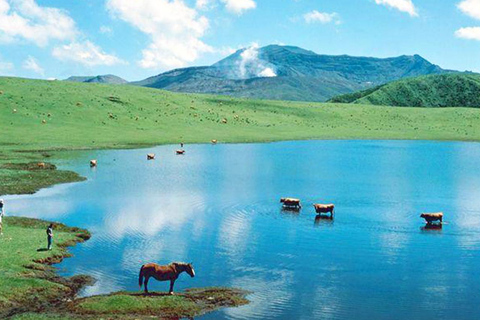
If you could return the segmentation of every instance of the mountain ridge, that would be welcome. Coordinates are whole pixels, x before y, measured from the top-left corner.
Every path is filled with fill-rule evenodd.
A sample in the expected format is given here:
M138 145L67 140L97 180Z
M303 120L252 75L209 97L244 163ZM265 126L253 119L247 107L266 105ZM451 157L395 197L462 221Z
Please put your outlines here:
M65 81L75 82L94 83L116 84L126 84L129 82L124 79L115 75L109 74L105 75L89 76L72 76L64 80Z
M403 78L423 75L448 73L453 71L443 69L418 55L406 55L388 58L358 57L346 55L321 55L312 51L293 46L270 45L262 48L253 47L241 49L227 57L209 66L202 66L176 69L129 84L178 92L220 94L241 97L269 99L325 101L337 95L349 93L370 88Z

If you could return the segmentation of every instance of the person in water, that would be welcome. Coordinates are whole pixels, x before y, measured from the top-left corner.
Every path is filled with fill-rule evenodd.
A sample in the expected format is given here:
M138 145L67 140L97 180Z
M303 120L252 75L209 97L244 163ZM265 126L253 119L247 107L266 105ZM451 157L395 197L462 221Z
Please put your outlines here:
M3 235L3 224L2 219L4 215L4 203L3 199L0 199L0 235Z
M52 250L53 234L53 229L54 225L52 224L50 224L46 231L47 235L47 241L48 245L47 249L50 250Z

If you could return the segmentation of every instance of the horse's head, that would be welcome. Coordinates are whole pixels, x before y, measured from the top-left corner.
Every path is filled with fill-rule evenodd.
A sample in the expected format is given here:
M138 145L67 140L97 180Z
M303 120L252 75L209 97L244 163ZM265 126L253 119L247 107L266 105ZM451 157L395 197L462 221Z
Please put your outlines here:
M189 274L192 278L195 277L195 272L193 267L191 263L185 263L175 262L173 264L178 271L179 272L185 272Z
M195 277L195 272L193 267L191 263L188 263L187 265L186 263L185 270L192 278Z

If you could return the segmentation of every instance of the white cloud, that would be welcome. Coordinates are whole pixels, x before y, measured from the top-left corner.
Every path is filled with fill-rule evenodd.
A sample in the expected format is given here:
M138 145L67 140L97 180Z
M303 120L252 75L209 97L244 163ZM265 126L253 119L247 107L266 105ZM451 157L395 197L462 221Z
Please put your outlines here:
M154 1L144 0L107 0L107 8L113 15L127 22L144 33L150 36L151 42L149 46L142 51L143 58L139 63L140 67L156 69L182 67L196 60L202 53L213 52L213 48L206 44L201 40L209 26L209 22L207 18L199 15L196 9L188 7L182 0L158 0Z
M465 1L461 1L458 5L458 8L464 13L469 16L480 20L480 0L463 0Z
M327 24L333 22L336 24L340 24L339 15L336 13L328 13L320 12L316 10L314 10L308 13L307 13L303 16L306 23L318 23Z
M57 58L64 61L71 61L80 63L87 66L92 66L103 65L110 66L118 64L124 64L126 63L114 55L110 55L102 51L102 49L89 41L85 41L83 42L72 42L71 44L59 46L54 48L52 52L52 55Z
M227 10L236 14L242 14L244 11L257 8L256 7L256 2L253 0L221 0L225 5Z
M74 20L64 11L56 8L44 7L39 6L34 0L0 0L0 39L3 41L25 40L34 43L39 46L46 46L50 40L70 40L74 38L78 32L76 28Z
M32 71L43 76L45 73L44 69L43 69L35 58L31 56L27 56L29 57L23 62L23 67L24 69Z
M241 52L239 61L237 61L238 71L236 76L241 79L246 79L254 77L276 77L277 75L273 68L274 67L267 66L265 62L259 58L259 46L257 43L253 43L252 45Z
M464 28L458 29L455 33L455 35L456 37L470 40L476 40L480 41L480 27L466 27Z
M212 7L213 7L215 0L196 0L196 7L199 9L203 10L210 9Z
M0 56L0 75L4 76L7 75L11 75L12 70L13 72L14 67L13 63L7 62L2 60Z
M413 17L419 16L416 8L412 1L413 0L375 0L376 4L388 6L403 12L409 13L408 14Z
M99 33L106 34L112 34L113 32L113 31L110 27L106 26L101 26L99 30L101 32Z
M276 77L277 75L273 69L268 67L267 67L258 74L261 77Z

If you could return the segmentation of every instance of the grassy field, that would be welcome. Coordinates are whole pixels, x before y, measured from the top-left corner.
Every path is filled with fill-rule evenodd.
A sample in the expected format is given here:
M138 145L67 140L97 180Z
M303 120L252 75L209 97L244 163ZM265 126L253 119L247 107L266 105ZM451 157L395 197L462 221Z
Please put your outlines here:
M155 316L166 318L194 317L224 307L232 307L249 303L245 298L247 292L235 289L215 288L193 289L175 296L160 294L145 295L125 292L79 299L74 299L78 290L93 280L88 277L80 276L65 278L57 276L51 264L60 262L63 258L68 257L67 247L89 239L90 235L86 230L71 228L61 224L56 224L54 234L54 249L46 252L46 229L49 223L41 220L13 217L6 217L4 223L4 235L0 237L0 318L27 319L95 319L102 318L137 319Z
M40 220L12 217L5 217L4 222L4 234L0 236L0 318L5 318L8 314L28 310L40 310L65 298L72 298L78 289L90 280L85 277L61 278L56 275L53 268L48 265L59 262L64 258L69 256L66 247L84 241L91 236L87 231L76 228L70 228L58 223L55 228L54 239L55 246L52 251L46 251L46 230L48 223Z
M39 162L48 162L58 156L58 150L104 148L128 148L180 142L191 143L208 142L213 139L223 142L255 142L302 139L423 139L480 141L480 110L467 108L424 109L420 108L396 108L376 106L249 100L215 96L173 93L159 90L129 86L90 84L53 81L30 80L15 78L0 78L0 178L2 182L0 194L30 193L42 187L61 182L76 181L82 178L73 173L34 167Z

